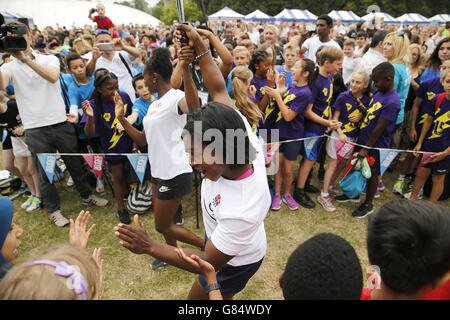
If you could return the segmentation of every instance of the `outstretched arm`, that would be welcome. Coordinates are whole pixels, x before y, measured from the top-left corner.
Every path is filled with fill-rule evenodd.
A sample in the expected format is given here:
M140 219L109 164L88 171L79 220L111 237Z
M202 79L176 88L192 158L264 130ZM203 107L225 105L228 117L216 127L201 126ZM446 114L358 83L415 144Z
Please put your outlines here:
M191 46L193 46L197 55L204 83L207 88L209 93L214 101L222 103L232 108L236 108L228 94L224 79L218 67L214 61L210 53L205 54L208 50L208 49L198 33L191 25L178 24L177 28L185 31L189 40ZM177 36L180 37L179 31Z

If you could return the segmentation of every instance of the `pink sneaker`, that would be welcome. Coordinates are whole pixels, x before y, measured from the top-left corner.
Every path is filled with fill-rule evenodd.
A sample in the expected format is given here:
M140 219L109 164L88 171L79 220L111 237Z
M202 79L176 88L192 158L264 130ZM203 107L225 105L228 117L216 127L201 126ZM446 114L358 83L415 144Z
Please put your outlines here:
M273 199L272 202L271 206L271 210L277 211L280 210L281 202L281 196L279 194L275 194Z
M282 201L288 206L290 210L296 210L298 209L298 205L296 201L293 198L291 194L289 194L287 195L282 197Z

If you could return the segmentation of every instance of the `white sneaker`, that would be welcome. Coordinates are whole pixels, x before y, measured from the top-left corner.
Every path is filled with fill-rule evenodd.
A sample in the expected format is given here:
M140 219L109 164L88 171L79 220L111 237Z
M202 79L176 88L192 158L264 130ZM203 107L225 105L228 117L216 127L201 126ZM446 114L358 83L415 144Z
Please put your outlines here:
M423 187L419 192L417 196L417 200L422 200L423 198ZM409 200L410 199L412 194L412 190L408 192L403 195L404 198Z
M92 204L97 206L102 207L106 206L108 204L108 200L104 199L99 197L94 194L90 194L88 198L84 199L83 200L84 203L88 204Z
M70 222L68 219L63 216L60 210L56 210L58 211L53 212L50 217L53 222L54 222L56 226L61 227L63 227L69 224Z
M34 198L31 194L27 199L21 206L21 208L26 209L32 204Z
M27 207L26 211L28 212L32 212L40 209L41 205L41 200L39 198L33 197L32 203Z
M336 209L332 203L331 198L332 197L322 197L320 194L317 199L318 201L323 207L326 211L331 212L335 212L336 210Z
M66 182L67 186L68 186L70 187L74 185L74 182L71 176L69 176L67 180L67 184Z

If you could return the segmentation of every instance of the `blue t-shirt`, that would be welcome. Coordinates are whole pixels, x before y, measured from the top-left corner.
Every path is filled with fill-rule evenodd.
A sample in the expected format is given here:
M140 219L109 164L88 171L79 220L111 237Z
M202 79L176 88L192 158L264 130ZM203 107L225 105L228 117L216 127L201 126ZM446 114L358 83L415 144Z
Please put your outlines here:
M422 73L420 77L420 81L421 83L425 81L433 78L440 77L440 69L435 70L431 67L427 68L422 72Z
M142 124L143 119L147 113L149 107L152 103L154 101L157 99L157 93L153 101L144 101L141 96L136 100L132 108L132 112L137 112L138 114L138 118L134 124L138 126Z
M68 89L69 93L68 95L72 106L74 105L78 106L78 112L79 116L83 116L82 105L82 101L89 100L91 95L95 88L94 85L94 76L89 76L89 84L81 84L77 85L77 83L73 81L71 85L70 85ZM80 123L77 123L77 132L80 139L86 139L84 131L80 125ZM94 137L98 137L97 129Z
M136 68L133 73L133 77L137 76L138 75L143 73L144 65L141 66Z
M68 74L60 72L62 73L60 73L62 81L61 84L61 95L65 104L69 104L67 107L69 108L71 104L69 95L69 91L68 89L74 82L73 77L72 79L72 74ZM69 100L67 103L65 97L64 93L65 91L69 99Z
M394 63L393 66L395 70L394 85L398 95L401 102L401 108L397 119L396 124L402 123L404 119L404 111L406 100L407 99L411 82L411 74L409 68L405 65L401 63Z
M333 92L332 76L330 73L327 78L319 74L317 79L311 90L312 91L313 103L312 111L322 118L327 119L329 118L329 108ZM305 131L316 134L320 135L325 132L327 127L320 124L311 120L307 119L305 122Z
M279 72L280 74L284 72L286 76L286 87L290 87L292 84L292 79L293 73L285 70L284 65L283 65L275 68L275 70Z
M390 148L391 135L395 126L395 123L401 108L401 103L396 90L392 90L391 92L383 93L376 91L371 101L364 119L360 127L360 133L358 137L358 143L366 146L369 139L375 129L380 118L389 121L389 123L373 146L371 147L382 148Z

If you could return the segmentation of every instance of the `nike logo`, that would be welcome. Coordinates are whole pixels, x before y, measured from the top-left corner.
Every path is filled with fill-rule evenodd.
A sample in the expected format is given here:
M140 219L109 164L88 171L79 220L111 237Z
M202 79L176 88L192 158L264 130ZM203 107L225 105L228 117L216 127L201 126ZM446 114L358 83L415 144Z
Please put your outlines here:
M159 188L159 192L164 192L172 190L166 186L162 186Z

